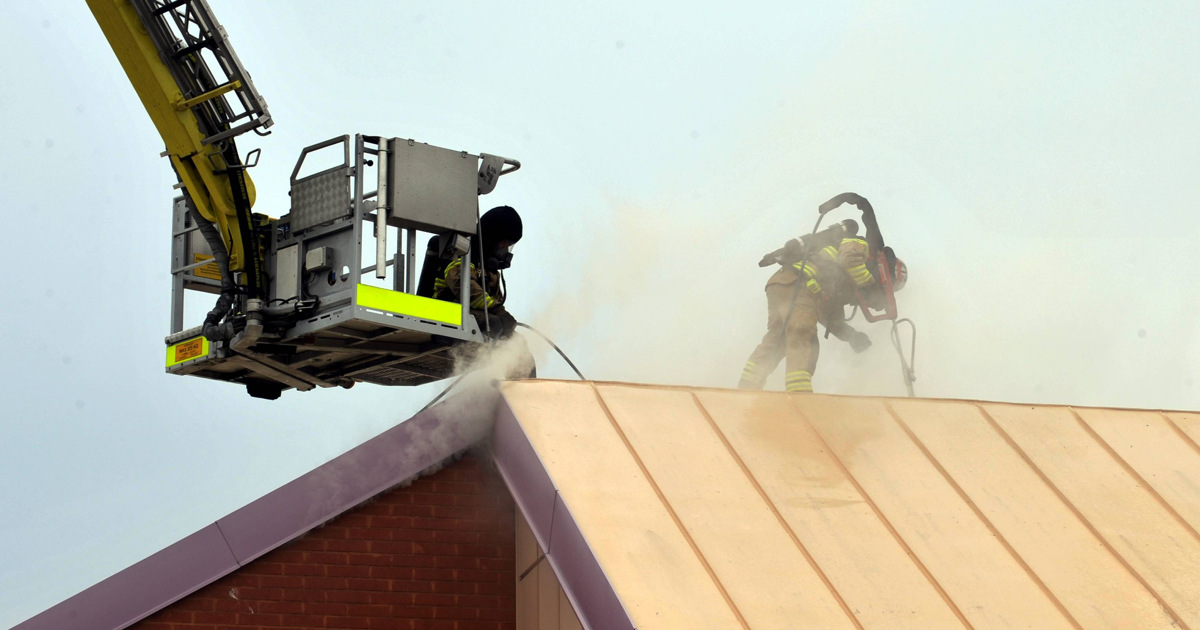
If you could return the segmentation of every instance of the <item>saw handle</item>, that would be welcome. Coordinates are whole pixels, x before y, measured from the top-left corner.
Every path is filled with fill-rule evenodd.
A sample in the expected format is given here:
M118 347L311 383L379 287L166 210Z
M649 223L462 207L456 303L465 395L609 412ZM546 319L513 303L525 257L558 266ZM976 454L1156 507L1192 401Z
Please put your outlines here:
M865 228L865 238L873 251L880 252L884 250L885 244L878 226L873 207L867 199L856 193L847 192L838 195L820 205L817 212L822 216L844 204L850 204L856 206L862 214L862 221Z
M897 320L897 309L893 285L893 281L888 263L888 255L883 251L879 251L877 255L878 282L885 298L885 308L880 313L873 312L867 304L861 291L856 288L856 293L863 316L868 322L872 323L883 320Z
M861 210L873 212L869 202L862 196L852 192L846 192L838 195L820 205L818 211L823 215L844 204L848 203L857 207Z

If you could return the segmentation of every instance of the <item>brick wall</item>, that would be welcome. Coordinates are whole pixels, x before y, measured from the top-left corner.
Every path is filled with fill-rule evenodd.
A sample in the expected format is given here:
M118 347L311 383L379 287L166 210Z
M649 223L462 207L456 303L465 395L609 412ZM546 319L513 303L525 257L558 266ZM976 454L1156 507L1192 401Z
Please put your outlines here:
M430 476L418 479L410 486L389 491L272 552L132 626L135 630L217 630L225 628L250 628L302 630L321 628L396 630L511 630L515 628L515 559L514 507L510 494L489 464L469 455Z

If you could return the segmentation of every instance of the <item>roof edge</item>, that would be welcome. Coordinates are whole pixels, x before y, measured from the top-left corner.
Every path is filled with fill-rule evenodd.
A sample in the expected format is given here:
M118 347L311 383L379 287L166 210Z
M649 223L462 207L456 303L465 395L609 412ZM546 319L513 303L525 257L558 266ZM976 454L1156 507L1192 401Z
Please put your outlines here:
M492 442L493 459L501 476L529 525L584 628L624 629L633 630L633 622L566 505L561 499L547 471L505 399L501 397L497 405Z
M1168 413L1200 414L1200 410L1174 409L1135 407L1116 407L1097 405L992 400L961 398L889 396L819 393L789 393L784 391L744 390L729 387L701 386L597 380L583 381L576 379L546 379L540 378L530 382L589 384L601 386L615 386L686 391L708 391L733 392L745 395L759 395L764 394L798 396L821 396L857 399L867 398L886 401L905 401L914 400L963 403L969 404L1004 405L1026 406L1031 405L1046 408L1096 409L1120 411L1140 411Z

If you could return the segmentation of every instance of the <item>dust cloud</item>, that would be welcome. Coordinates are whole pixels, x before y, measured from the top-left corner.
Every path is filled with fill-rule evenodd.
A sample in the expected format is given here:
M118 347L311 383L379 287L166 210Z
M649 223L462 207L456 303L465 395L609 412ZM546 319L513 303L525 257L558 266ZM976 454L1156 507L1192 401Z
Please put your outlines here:
M977 73L969 54L961 60L940 58L935 46L899 42L885 32L848 51L809 80L822 89L797 90L747 111L728 133L663 170L656 189L638 198L602 198L583 203L586 226L560 224L547 227L555 240L572 245L554 264L555 278L541 303L526 307L531 321L559 343L590 379L733 388L745 360L766 330L764 284L773 270L755 266L761 255L812 229L818 205L838 193L856 191L873 202L886 241L909 266L909 285L897 295L899 314L916 322L915 385L917 396L1084 405L1200 409L1200 331L1192 315L1200 306L1200 282L1182 270L1200 268L1200 254L1186 243L1200 233L1200 220L1146 198L1145 181L1164 187L1161 199L1195 199L1200 189L1180 172L1179 137L1153 133L1160 123L1131 96L1137 76L1104 76L1076 88L1115 94L1124 105L1094 107L1056 92L1083 80L1034 63L1025 51L1002 49L996 76ZM904 385L888 322L868 324L859 316L850 324L871 336L873 347L859 355L834 338L823 339L814 387L824 393L904 396ZM825 219L826 225L858 214L846 206ZM782 389L782 365L768 382L768 389ZM908 56L889 54L890 47L911 48Z
M711 121L715 132L676 146L668 164L639 160L635 137L623 162L592 163L577 173L578 197L559 201L565 211L530 222L548 244L521 283L512 275L519 315L555 340L589 378L732 388L748 355L766 330L764 284L772 271L755 266L761 255L812 229L818 205L838 193L856 191L873 202L885 238L909 267L909 285L897 296L900 315L916 322L916 391L918 396L1151 408L1200 408L1200 328L1193 323L1200 297L1200 251L1188 244L1200 235L1200 214L1187 209L1200 195L1200 181L1193 177L1200 121L1173 103L1189 102L1196 84L1132 70L1156 57L1143 36L1116 29L1133 16L1146 33L1171 21L1170 12L1117 7L1096 13L1083 4L1030 22L993 7L980 13L919 4L902 7L876 3L863 8L841 42L790 83L774 81L726 119ZM874 346L858 355L836 339L823 340L814 386L818 392L864 395L906 394L888 323L867 324L860 316L850 324L869 334ZM586 187L595 171L636 174L643 186ZM533 340L542 375L571 378L571 372ZM1112 37L1144 56L1132 58L1108 45ZM827 218L826 224L858 214L845 207ZM767 387L782 388L778 370ZM672 142L656 135L644 142Z
M444 390L445 396L428 407L446 423L453 424L455 433L471 436L471 442L478 442L489 433L499 395L498 385L500 381L528 376L534 367L534 358L525 340L517 334L508 339L481 346L463 344L454 348L452 354L455 360L454 374Z

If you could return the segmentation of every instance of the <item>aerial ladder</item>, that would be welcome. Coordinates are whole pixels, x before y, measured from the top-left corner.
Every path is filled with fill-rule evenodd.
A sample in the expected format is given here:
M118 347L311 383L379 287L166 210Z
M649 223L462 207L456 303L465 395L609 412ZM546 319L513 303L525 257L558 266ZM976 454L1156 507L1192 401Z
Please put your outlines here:
M252 396L273 399L289 388L304 391L320 387L349 387L358 381L387 385L418 385L446 378L455 369L453 347L486 343L488 336L469 312L469 274L464 274L457 304L417 293L417 233L432 233L432 257L467 262L479 225L479 196L492 192L499 178L520 168L519 162L501 156L446 149L409 139L359 134L335 137L303 148L290 177L290 211L276 219L252 211L257 191L247 171L258 162L259 149L241 155L235 140L249 132L266 136L273 122L266 104L243 67L206 0L86 0L164 142L182 194L173 201L171 329L166 339L166 371L242 384ZM219 296L202 325L185 328L185 297L197 292ZM312 174L300 175L306 158L320 151L341 155L341 163ZM368 228L375 238L374 257L362 249ZM395 238L395 255L388 257L389 238Z

